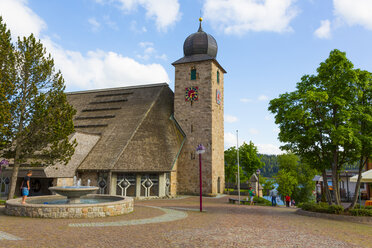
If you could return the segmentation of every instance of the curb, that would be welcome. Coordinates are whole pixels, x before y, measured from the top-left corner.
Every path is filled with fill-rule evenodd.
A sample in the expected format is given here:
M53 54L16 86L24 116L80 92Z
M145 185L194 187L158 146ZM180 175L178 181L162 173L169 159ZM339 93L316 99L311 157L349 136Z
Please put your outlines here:
M371 225L372 227L372 219L371 217L359 216L361 217L353 216L349 216L332 214L322 213L306 211L301 209L298 209L295 213L299 215L318 218L334 220L340 221L344 221L362 224Z

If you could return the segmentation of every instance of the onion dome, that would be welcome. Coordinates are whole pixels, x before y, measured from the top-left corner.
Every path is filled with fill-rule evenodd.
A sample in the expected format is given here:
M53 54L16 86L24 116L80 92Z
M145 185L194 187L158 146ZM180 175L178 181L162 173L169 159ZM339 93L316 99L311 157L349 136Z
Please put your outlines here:
M216 58L218 48L217 43L214 37L207 33L203 31L201 23L203 18L199 18L200 23L198 31L188 36L185 41L183 46L184 56L190 56L202 54L208 55L213 58Z

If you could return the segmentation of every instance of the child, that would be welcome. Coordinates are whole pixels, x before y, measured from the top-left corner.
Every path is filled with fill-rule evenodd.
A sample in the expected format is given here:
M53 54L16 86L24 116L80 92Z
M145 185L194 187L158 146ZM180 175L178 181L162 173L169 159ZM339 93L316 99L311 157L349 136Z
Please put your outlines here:
M286 195L285 197L286 207L290 207L290 203L291 199L289 195Z
M29 194L30 186L30 178L32 175L32 171L30 171L32 170L28 171L26 176L24 178L21 185L21 190L23 198L22 199L22 204L25 204L26 199Z

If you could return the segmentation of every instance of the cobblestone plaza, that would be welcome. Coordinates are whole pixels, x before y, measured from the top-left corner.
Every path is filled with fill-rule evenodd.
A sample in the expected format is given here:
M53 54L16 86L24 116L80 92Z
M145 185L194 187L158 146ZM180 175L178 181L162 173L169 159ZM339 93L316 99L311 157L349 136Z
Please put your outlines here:
M63 219L36 219L24 217L13 217L4 215L3 209L0 210L0 247L139 247L143 248L166 247L372 247L372 225L367 225L302 216L295 214L296 209L278 208L255 206L241 206L228 204L228 197L214 198L204 198L206 212L190 211L198 209L198 197L184 197L184 198L161 200L147 200L135 202L135 210L132 214L102 219L77 219L73 220ZM25 233L25 226L29 227Z

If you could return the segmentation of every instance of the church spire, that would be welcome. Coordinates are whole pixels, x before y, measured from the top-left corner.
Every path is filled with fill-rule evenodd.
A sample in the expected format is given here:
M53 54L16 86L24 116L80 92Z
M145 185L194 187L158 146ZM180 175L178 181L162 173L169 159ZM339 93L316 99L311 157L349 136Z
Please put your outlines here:
M198 32L203 32L202 25L201 24L203 19L202 18L201 16L199 19L199 23L200 21Z

